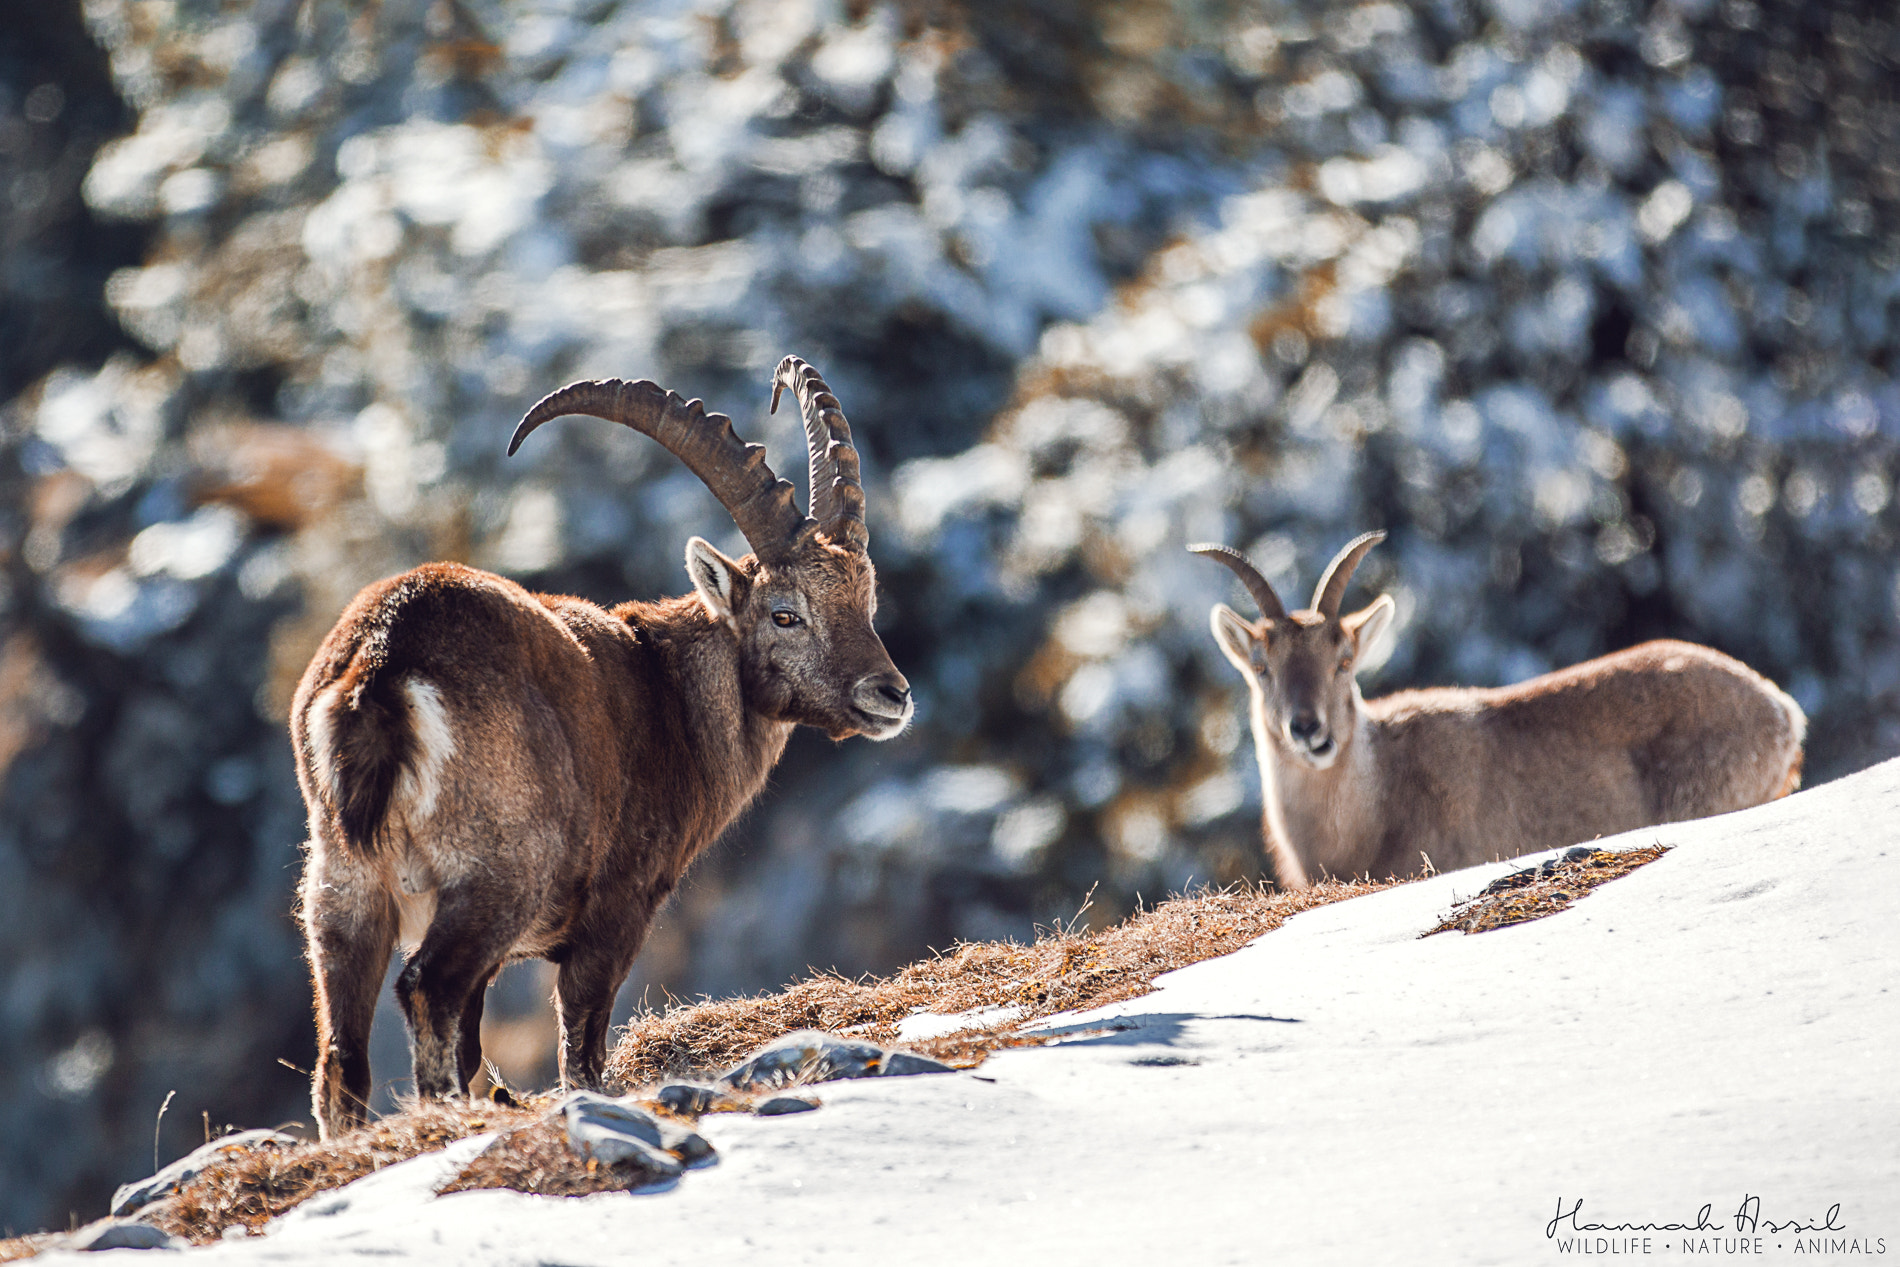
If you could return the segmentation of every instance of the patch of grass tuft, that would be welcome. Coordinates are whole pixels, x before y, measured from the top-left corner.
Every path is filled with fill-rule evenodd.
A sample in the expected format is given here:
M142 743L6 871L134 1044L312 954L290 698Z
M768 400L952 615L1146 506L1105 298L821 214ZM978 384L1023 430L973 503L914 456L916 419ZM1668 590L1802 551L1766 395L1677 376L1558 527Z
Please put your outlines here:
M256 1148L207 1166L194 1180L160 1203L148 1220L168 1232L200 1245L220 1238L228 1228L239 1227L255 1235L270 1220L314 1196L339 1187L395 1163L442 1148L454 1141L486 1130L515 1128L533 1123L542 1115L536 1108L458 1101L423 1101L331 1141Z
M814 1028L847 1034L885 1045L895 1044L899 1022L918 1011L950 1015L988 1007L1015 1007L1019 1014L1004 1024L904 1045L958 1067L974 1066L994 1050L1044 1041L1020 1033L1021 1026L1059 1013L1101 1006L1148 993L1156 976L1238 949L1301 911L1390 887L1390 881L1327 882L1295 893L1245 887L1206 891L1161 903L1103 931L1049 930L1030 945L1011 942L963 943L881 979L855 980L834 974L819 974L773 994L676 1006L635 1017L609 1061L610 1075L631 1086L728 1066L791 1029Z
M1664 855L1668 848L1659 844L1627 851L1574 849L1540 866L1513 872L1491 883L1477 896L1456 906L1438 925L1420 937L1452 931L1477 933L1524 923L1561 912L1601 884L1621 876Z

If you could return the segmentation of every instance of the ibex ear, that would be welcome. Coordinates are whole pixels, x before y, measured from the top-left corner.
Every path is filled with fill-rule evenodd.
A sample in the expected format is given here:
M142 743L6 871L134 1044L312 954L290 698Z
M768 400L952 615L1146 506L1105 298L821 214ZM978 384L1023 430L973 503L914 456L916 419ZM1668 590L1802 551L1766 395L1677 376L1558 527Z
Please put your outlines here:
M1373 603L1364 609L1341 618L1341 623L1346 632L1355 638L1356 645L1354 673L1377 669L1388 659L1394 644L1389 636L1395 611L1395 604L1390 595L1382 595Z
M713 619L723 621L736 632L738 627L734 611L740 589L745 581L737 563L723 554L703 538L695 536L687 543L685 555L686 570L700 599Z
M1251 679L1255 672L1255 637L1252 627L1237 613L1225 604L1215 604L1210 613L1210 629L1217 644L1227 659L1244 675Z

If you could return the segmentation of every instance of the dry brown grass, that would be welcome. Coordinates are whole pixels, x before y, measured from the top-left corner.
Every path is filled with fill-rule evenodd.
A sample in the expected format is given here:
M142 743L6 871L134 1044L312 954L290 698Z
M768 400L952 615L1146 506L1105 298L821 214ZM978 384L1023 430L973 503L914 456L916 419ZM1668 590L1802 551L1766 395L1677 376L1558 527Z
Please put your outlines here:
M1453 931L1476 933L1511 926L1559 913L1599 885L1623 875L1662 856L1668 849L1660 844L1627 851L1597 850L1577 859L1560 859L1539 867L1514 872L1491 883L1478 896L1455 907L1440 924L1421 936Z
M852 1034L880 1044L895 1043L898 1023L918 1009L948 1015L983 1007L1016 1006L1022 1014L1007 1025L905 1045L962 1068L973 1065L998 1048L1038 1042L1019 1033L1021 1025L1063 1012L1103 1005L1148 993L1159 974L1232 952L1300 911L1386 888L1394 881L1328 883L1295 893L1240 887L1173 899L1101 932L1051 930L1029 946L1010 942L962 944L882 979L858 981L831 974L810 977L774 994L677 1006L635 1017L609 1061L609 1074L632 1086L731 1065L762 1044L794 1029L813 1028Z
M959 1067L975 1066L994 1050L1046 1041L1021 1032L1022 1026L1056 1014L1144 995L1160 974L1232 952L1301 911L1383 889L1396 882L1327 883L1295 894L1241 887L1168 901L1103 931L1055 928L1030 943L965 943L882 979L858 981L822 974L770 995L676 1006L637 1017L611 1057L609 1075L629 1087L646 1087L677 1076L716 1073L789 1031L807 1027L846 1032L880 1044L894 1044L898 1022L919 1009L944 1014L1014 1004L1022 1013L1008 1023L906 1045ZM334 1141L261 1148L212 1164L178 1193L148 1210L148 1221L193 1243L210 1243L234 1226L255 1234L270 1220L313 1196L481 1131L505 1131L508 1137L470 1163L443 1191L498 1187L556 1195L575 1195L640 1186L654 1177L636 1168L602 1166L572 1153L561 1124L547 1119L551 1095L516 1106L439 1102L417 1104ZM45 1237L0 1242L0 1261L31 1256L44 1246Z
M57 1239L57 1234L42 1233L26 1236L0 1239L0 1263L12 1262L34 1257L43 1250L52 1247L51 1243Z
M149 1220L166 1231L201 1245L216 1239L234 1225L256 1234L268 1221L312 1197L399 1162L441 1148L454 1141L485 1130L522 1127L540 1119L537 1109L450 1101L423 1102L332 1141L253 1149L210 1165L172 1197L163 1201Z

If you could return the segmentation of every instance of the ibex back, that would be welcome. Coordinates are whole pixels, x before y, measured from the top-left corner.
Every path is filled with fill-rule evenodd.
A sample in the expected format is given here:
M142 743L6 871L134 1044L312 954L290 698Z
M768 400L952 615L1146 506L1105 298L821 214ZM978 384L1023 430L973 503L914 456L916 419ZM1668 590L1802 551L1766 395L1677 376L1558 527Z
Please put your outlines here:
M1369 533L1351 542L1325 570L1309 610L1288 613L1269 584L1244 556L1221 545L1190 546L1234 570L1262 612L1254 623L1220 603L1210 613L1215 641L1246 682L1263 791L1265 840L1280 885L1302 888L1323 877L1410 875L1425 869L1449 870L1648 826L1740 809L1784 795L1798 787L1806 720L1793 700L1740 662L1704 647L1673 641L1651 642L1502 689L1445 688L1408 691L1369 701L1362 699L1353 674L1388 631L1394 608L1389 596L1344 617L1339 612L1352 572L1384 533Z
M730 511L754 552L735 561L696 537L685 548L692 595L605 609L580 599L534 594L503 578L453 564L433 564L367 587L344 613L302 678L290 720L311 832L301 906L315 990L319 1048L312 1101L325 1137L364 1121L370 1089L368 1043L376 996L394 945L411 948L396 989L413 1041L417 1093L438 1097L466 1091L479 1066L484 991L505 961L536 956L556 963L561 1075L565 1083L598 1086L604 1070L610 1005L659 908L695 856L712 843L761 788L796 724L882 740L902 732L913 712L909 689L872 627L877 597L855 452L838 402L812 367L788 356L774 375L773 406L786 386L797 394L807 431L813 515L798 511L790 485L772 475L761 448L739 442L728 420L645 381L576 383L537 403L517 429L509 453L543 421L578 412L641 430L682 458Z

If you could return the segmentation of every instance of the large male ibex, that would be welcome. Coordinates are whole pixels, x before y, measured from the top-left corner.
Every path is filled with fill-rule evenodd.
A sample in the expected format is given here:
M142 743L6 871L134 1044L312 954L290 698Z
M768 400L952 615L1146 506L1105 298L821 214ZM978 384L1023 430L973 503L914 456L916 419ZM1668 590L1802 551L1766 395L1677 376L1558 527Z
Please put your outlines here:
M1188 547L1233 569L1261 609L1261 620L1249 623L1223 603L1211 609L1213 638L1247 683L1263 793L1267 848L1282 887L1304 887L1321 877L1412 875L1427 867L1449 870L1657 824L1742 809L1786 794L1799 786L1805 718L1794 701L1747 666L1708 648L1672 641L1654 641L1502 689L1446 688L1407 691L1366 702L1354 681L1355 665L1388 630L1395 606L1387 595L1351 615L1338 614L1352 573L1383 532L1355 538L1327 567L1308 610L1289 612L1247 557L1219 544Z
M536 403L517 428L508 452L548 419L582 413L622 424L658 440L702 479L732 515L754 552L734 561L697 536L685 548L692 595L604 608L576 598L535 594L504 578L450 563L431 564L365 588L348 607L302 678L290 719L311 834L301 898L319 1027L312 1102L325 1138L364 1121L371 1087L368 1047L375 1000L394 945L413 947L395 988L412 1036L417 1093L436 1098L466 1091L478 1068L484 991L505 961L536 956L556 963L562 1080L595 1087L603 1077L610 1006L659 908L696 855L713 842L760 790L797 724L885 741L903 731L913 713L910 691L872 627L876 598L857 456L837 401L812 366L788 356L775 371L772 402L789 386L801 406L809 447L811 517L727 419L646 381L576 382Z

